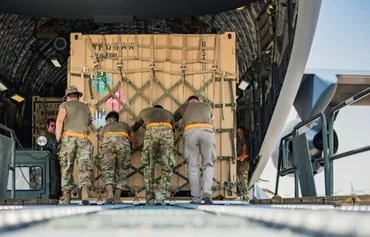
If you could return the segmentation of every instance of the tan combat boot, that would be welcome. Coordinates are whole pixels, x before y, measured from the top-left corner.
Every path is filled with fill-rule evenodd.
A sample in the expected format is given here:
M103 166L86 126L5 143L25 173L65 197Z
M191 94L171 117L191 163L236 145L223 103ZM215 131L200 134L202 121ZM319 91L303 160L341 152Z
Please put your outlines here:
M89 205L89 190L88 186L84 185L81 190L81 193L82 205Z
M117 187L114 192L114 203L116 204L120 204L122 203L120 198L122 190L121 189L117 189Z
M114 204L114 200L113 187L112 185L106 185L105 189L106 189L107 194L107 198L104 204L105 204L109 205Z
M62 203L64 205L69 205L71 202L71 191L69 190L65 190L64 192L63 190Z

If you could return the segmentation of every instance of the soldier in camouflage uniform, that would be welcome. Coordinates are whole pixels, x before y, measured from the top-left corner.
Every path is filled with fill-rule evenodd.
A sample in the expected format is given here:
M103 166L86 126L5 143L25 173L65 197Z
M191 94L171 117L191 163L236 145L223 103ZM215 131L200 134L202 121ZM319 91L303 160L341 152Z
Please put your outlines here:
M88 135L88 126L91 122L89 109L87 105L79 101L79 99L82 95L75 86L71 86L66 89L64 99L67 100L60 105L56 123L56 138L57 142L61 141L60 156L61 176L61 186L63 193L63 204L70 204L71 192L74 187L73 174L74 163L76 158L78 167L79 187L81 189L82 205L89 205L89 197L88 192L91 185L92 167L91 158L92 148L92 144Z
M45 147L44 148L50 151L54 154L58 153L57 152L56 136L55 133L56 120L52 118L49 118L47 121L47 129L46 131L44 130L40 132L39 136L43 136L47 139L47 143Z
M185 104L181 105L178 110L174 113L174 118L176 122L182 119L185 126L184 129L184 158L187 162L188 166L188 174L190 187L191 191L192 201L193 204L201 204L202 198L206 204L213 204L212 195L212 187L214 171L214 162L216 158L216 150L215 135L213 129L212 122L213 118L212 109L208 103L200 102L198 96L190 96ZM202 181L200 179L200 175L199 154L201 154Z
M249 164L249 156L247 152L247 147L245 137L245 128L243 127L238 127L237 130L237 173L239 181L239 193L242 197L242 199L247 199L248 187Z
M127 123L119 122L119 114L112 110L106 117L106 123L101 132L102 141L101 148L101 154L102 158L101 162L102 174L102 179L106 186L105 187L107 194L107 198L105 204L121 203L120 198L121 192L125 187L127 185L126 178L130 163L130 142L129 138L132 134L130 126ZM113 187L115 189L113 195Z
M40 136L44 136L47 140L47 144L42 148L51 152L52 156L51 156L49 161L50 163L51 172L50 184L51 190L55 190L56 191L52 193L50 197L54 199L59 199L61 195L61 183L60 166L59 161L55 158L57 157L57 153L59 149L57 145L55 132L56 124L56 120L53 118L49 118L47 121L47 130L45 131L41 131L39 135Z
M141 161L145 167L144 170L144 179L146 191L146 198L147 204L152 205L154 204L159 205L164 205L164 201L166 194L169 190L169 186L171 181L172 170L175 164L174 151L174 137L173 128L174 126L173 115L170 111L163 109L161 105L156 105L152 108L147 108L141 111L138 117L138 120L132 128L135 133L142 125L146 128L144 136L144 141ZM154 193L153 185L155 181L154 178L154 170L157 160L159 160L161 165L161 174L158 193Z

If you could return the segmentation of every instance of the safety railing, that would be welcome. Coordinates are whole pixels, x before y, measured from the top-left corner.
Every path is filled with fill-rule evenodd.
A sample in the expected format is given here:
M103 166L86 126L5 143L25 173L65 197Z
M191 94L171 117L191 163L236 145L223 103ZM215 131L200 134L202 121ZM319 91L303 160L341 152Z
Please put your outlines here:
M370 145L348 151L338 154L334 154L335 147L334 140L334 125L336 114L343 108L356 102L369 95L370 95L370 86L364 90L335 106L329 112L326 117L324 113L320 113L312 117L311 118L296 125L292 132L285 136L280 141L280 152L278 161L276 182L275 191L275 196L277 196L278 192L280 177L294 172L295 197L299 197L299 181L295 162L296 158L292 156L292 167L287 167L289 160L289 140L291 140L298 135L299 135L298 130L303 127L306 126L319 119L321 121L323 149L321 158L317 158L316 162L324 163L325 196L332 196L334 184L333 175L333 162L338 159L369 151L370 149ZM327 122L327 116L329 119Z
M300 129L320 119L322 129L323 145L323 156L322 158L324 162L325 182L325 191L327 196L329 194L329 190L328 185L330 180L329 171L328 147L327 132L327 128L326 117L324 113L320 113L307 120L301 122L295 126L292 132L282 138L280 142L280 154L278 160L277 174L276 181L275 192L275 196L279 195L278 194L278 190L279 186L280 176L283 176L287 174L294 173L295 198L299 196L299 180L297 171L296 166L296 158L292 156L292 167L287 167L289 160L288 153L289 155L289 139L293 138L299 134L299 129Z
M15 179L15 151L16 137L15 132L11 129L0 123L0 130L2 130L8 132L11 140L11 153L10 164L8 164L8 167L3 166L6 170L0 172L12 173L11 174L11 198L14 199L15 197L15 186L16 188ZM0 188L5 189L5 190L1 190L5 193L6 188L7 190L7 186L5 183L4 187L0 187ZM13 172L8 172L11 171Z
M328 133L329 141L329 195L332 196L333 194L334 183L333 176L334 170L333 165L333 161L339 159L357 154L365 152L370 150L370 146L367 146L355 149L338 154L334 154L334 124L336 115L339 111L345 107L350 105L370 95L370 87L369 87L364 90L351 97L335 106L330 110L330 114L328 115L329 119L329 125L328 129L329 135Z

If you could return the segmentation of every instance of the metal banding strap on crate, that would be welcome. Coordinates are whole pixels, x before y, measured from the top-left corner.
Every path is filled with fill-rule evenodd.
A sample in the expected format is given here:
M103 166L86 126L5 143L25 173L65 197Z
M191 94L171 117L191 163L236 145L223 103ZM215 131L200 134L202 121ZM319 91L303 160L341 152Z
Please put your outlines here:
M225 73L224 71L221 78L221 93L222 109L222 120L226 119L225 118L225 110L224 112L225 104L225 96L224 85L225 79L224 81Z
M99 107L100 106L108 100L111 96L111 95L109 92L108 94L98 101L95 105L95 107ZM114 94L118 91L122 84L120 81L112 88L112 93L114 93Z
M215 50L214 49L215 55L212 68L212 72L213 88L213 98L215 98L216 88L215 90L216 82L215 84L216 76L216 72L218 68L218 61L219 47L220 41L219 43L219 38L217 35L214 40Z
M175 101L178 106L182 105L181 104L170 92L170 91L166 89L162 83L155 77L153 77L154 82L157 84L163 89L164 93L163 95L165 95L169 97L174 101ZM153 104L155 104L159 102L163 97L160 97L160 98L156 100Z
M95 51L93 47L91 38L88 34L87 39L88 37L88 44L90 51L91 51L94 63L94 70L93 79L97 80L98 76L99 66L99 61L97 57L96 56ZM94 98L92 86L92 79L90 75L89 80L89 89L91 100L95 99Z
M143 93L141 89L140 89L133 83L128 79L123 71L123 65L118 65L120 77L121 77L121 81L124 82L125 82L134 89L137 93L138 94L148 103L150 103L150 99Z
M139 96L141 94L137 93L128 100L130 102L127 104L132 104ZM142 87L137 90L142 91L150 85L150 81L147 81ZM126 111L126 109L124 106L119 112L120 113L124 113L122 112Z
M182 80L181 79L179 80L168 89L163 88L161 89L164 89L165 93L160 96L154 103L155 104L162 100L164 97L169 96L173 99L173 97L171 93L172 91L180 85L182 84ZM177 99L173 100L179 105L181 105L181 104Z

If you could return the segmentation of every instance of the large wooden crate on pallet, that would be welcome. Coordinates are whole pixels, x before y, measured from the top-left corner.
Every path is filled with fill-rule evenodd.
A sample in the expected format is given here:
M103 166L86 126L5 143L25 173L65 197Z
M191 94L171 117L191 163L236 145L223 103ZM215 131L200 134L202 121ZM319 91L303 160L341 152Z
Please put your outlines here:
M33 134L32 141L32 145L36 145L36 140L41 131L43 131L47 130L47 120L51 118L57 119L58 109L59 107L62 102L62 98L54 97L45 97L33 96L32 99L32 136Z
M81 100L88 104L92 113L95 127L99 128L102 124L105 114L112 110L119 111L121 120L133 125L137 116L142 109L159 103L165 108L173 112L191 95L196 94L214 107L214 126L216 133L218 159L215 164L215 173L213 187L214 191L213 196L219 196L230 199L235 198L236 166L235 157L235 109L236 77L235 33L230 32L218 35L84 35L77 33L71 33L71 47L68 78L68 85L74 85L85 94ZM176 131L176 156L177 164L174 171L170 188L172 195L185 197L189 195L189 191L186 165L182 155L182 145L181 132ZM139 149L131 155L131 167L128 177L128 184L137 197L144 197L143 168L140 160L141 150ZM93 188L97 194L105 186L100 179L100 170L95 167ZM93 135L92 137L94 156L99 153L99 140ZM137 135L141 144L144 130L140 129ZM159 165L156 169L156 178L160 173ZM91 133L97 134L95 130Z

